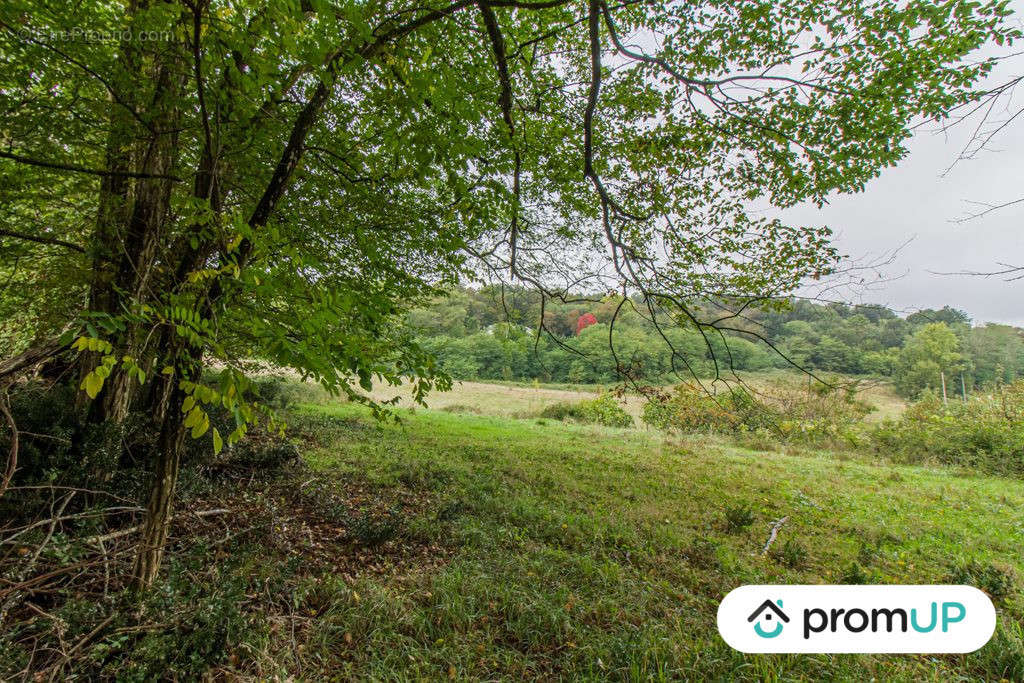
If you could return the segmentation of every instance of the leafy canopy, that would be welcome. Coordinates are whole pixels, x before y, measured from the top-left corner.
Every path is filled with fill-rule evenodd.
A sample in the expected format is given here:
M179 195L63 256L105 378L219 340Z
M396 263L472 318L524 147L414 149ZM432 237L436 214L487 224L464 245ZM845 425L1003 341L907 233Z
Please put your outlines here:
M96 395L104 372L124 372L141 382L168 367L190 382L184 359L213 358L228 367L217 401L244 389L245 358L259 357L297 370L336 391L382 379L420 378L426 391L437 371L431 359L395 324L396 315L465 277L508 277L554 296L571 284L620 290L649 310L704 329L722 324L696 318L686 303L704 298L776 296L834 267L837 258L825 227L793 226L763 217L760 207L825 201L831 192L854 192L904 155L912 124L973 98L971 86L992 64L964 59L986 41L1016 38L1003 24L1008 2L821 0L679 2L519 0L414 4L337 0L200 0L153 2L10 0L0 10L0 272L9 283L0 298L3 317L20 315L16 328L2 328L5 353L77 320L87 339L107 339L112 348L82 388Z

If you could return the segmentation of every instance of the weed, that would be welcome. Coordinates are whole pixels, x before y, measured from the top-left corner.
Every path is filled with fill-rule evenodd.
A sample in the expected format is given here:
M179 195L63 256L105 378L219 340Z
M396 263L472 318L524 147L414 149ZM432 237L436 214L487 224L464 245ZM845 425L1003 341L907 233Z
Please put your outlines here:
M850 564L842 573L840 579L840 583L847 584L861 585L869 582L870 578L867 572L866 573L859 563L855 561Z
M750 527L755 522L755 515L751 507L745 504L737 506L728 507L725 512L725 519L726 531L730 533L738 533Z
M385 515L376 516L366 509L359 514L351 516L347 524L348 531L352 538L362 545L371 548L377 547L395 538L400 533L404 526L404 519L400 510L394 508Z
M719 555L719 545L713 541L702 538L695 538L685 550L683 554L688 563L696 567L703 569L720 569L722 565Z
M956 564L949 575L949 583L971 585L982 590L995 600L1002 600L1009 596L1015 589L1015 582L1013 574L1008 570L996 566L990 563L984 563L972 560Z
M792 569L797 569L803 567L807 564L808 556L808 552L805 546L798 541L789 538L773 555L782 564Z

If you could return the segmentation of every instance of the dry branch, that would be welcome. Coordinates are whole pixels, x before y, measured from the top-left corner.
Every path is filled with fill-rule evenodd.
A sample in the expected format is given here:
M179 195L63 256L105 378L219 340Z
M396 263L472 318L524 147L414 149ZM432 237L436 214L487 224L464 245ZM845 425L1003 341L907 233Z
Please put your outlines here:
M144 524L140 524L131 527L106 534L83 539L88 543L101 543L123 537L139 531L143 528ZM196 517L202 518L222 514L226 514L232 512L228 509L213 509L192 513Z
M770 533L761 553L762 556L766 555L775 541L779 532L782 527L788 520L789 516L788 515L774 521L771 525Z

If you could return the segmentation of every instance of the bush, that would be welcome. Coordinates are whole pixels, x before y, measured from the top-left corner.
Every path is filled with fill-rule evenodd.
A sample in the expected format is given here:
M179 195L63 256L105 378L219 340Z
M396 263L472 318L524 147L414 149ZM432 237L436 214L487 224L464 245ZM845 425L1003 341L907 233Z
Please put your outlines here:
M701 389L688 384L679 384L670 397L648 401L645 405L642 414L642 420L647 424L664 430L688 433L702 431L732 431L734 420L724 404Z
M777 382L754 393L743 388L713 396L701 388L686 384L678 385L670 397L648 401L641 417L647 424L662 429L681 432L708 432L758 436L756 442L763 445L767 436L783 441L804 443L810 445L858 445L860 438L856 429L871 408L855 398L855 387L835 388L820 383L807 388L797 388Z
M43 385L36 382L13 386L10 392L10 407L12 416L20 431L18 468L13 479L13 485L65 484L86 488L101 488L135 496L135 487L139 482L138 472L130 472L132 454L145 454L152 446L155 434L148 417L140 413L130 413L122 424L87 424L83 412L75 408L76 389L68 384ZM0 419L0 452L6 455L10 446L10 433L4 420Z
M577 402L560 401L546 406L540 411L540 417L545 418L563 421L568 420L583 421L583 415L581 403Z
M582 402L582 409L585 421L612 427L628 427L633 426L633 418L623 409L612 395L606 393L595 399Z
M540 412L540 417L565 421L570 420L590 424L598 424L611 427L629 427L634 425L633 419L618 403L612 394L603 394L594 399L576 402L559 402L547 406Z
M991 394L972 397L965 403L954 401L947 406L932 392L926 392L919 401L910 406L899 419L887 421L871 432L871 443L876 450L899 461L917 463L932 460L998 474L1024 475L1024 381L1018 381Z
M131 656L126 658L117 657L108 663L100 677L125 680L151 680L163 678L181 680L198 680L208 675L212 668L226 663L235 648L266 639L266 626L258 620L247 618L242 609L247 601L245 580L237 574L220 573L218 580L201 586L193 577L198 568L178 566L172 563L169 580L149 596L145 608L152 613L167 615L173 623L145 634L131 646Z
M726 520L726 530L731 533L735 533L743 530L751 526L754 522L755 518L752 508L748 505L739 505L741 506L730 507L726 509L725 522Z
M256 400L275 410L286 410L297 403L322 403L328 394L319 385L302 382L282 376L272 375L255 378L253 382L253 387Z

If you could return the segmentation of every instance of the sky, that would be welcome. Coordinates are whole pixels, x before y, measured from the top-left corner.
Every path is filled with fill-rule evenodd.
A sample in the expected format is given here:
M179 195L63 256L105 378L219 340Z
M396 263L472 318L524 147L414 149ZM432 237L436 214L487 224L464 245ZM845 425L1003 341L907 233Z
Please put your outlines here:
M813 225L828 225L835 232L835 244L841 252L857 262L884 260L899 248L891 262L879 269L884 277L869 286L842 290L829 297L860 303L882 304L904 313L949 305L966 311L976 324L995 322L1024 326L1024 280L1009 282L1005 276L984 277L941 274L967 271L990 272L1001 269L1000 262L1024 267L1024 202L965 222L956 221L985 208L971 202L998 204L1024 197L1024 118L1020 118L993 142L994 151L982 152L975 159L954 163L974 127L962 124L943 134L936 125L918 132L908 145L910 152L897 167L887 169L860 194L833 197L822 210L812 205L796 207L778 214L787 221ZM988 82L1004 82L1024 72L1024 55L1004 61ZM1024 85L1010 104L1024 107ZM1024 0L1012 2L1017 16L1024 18ZM1006 54L992 49L981 54Z

